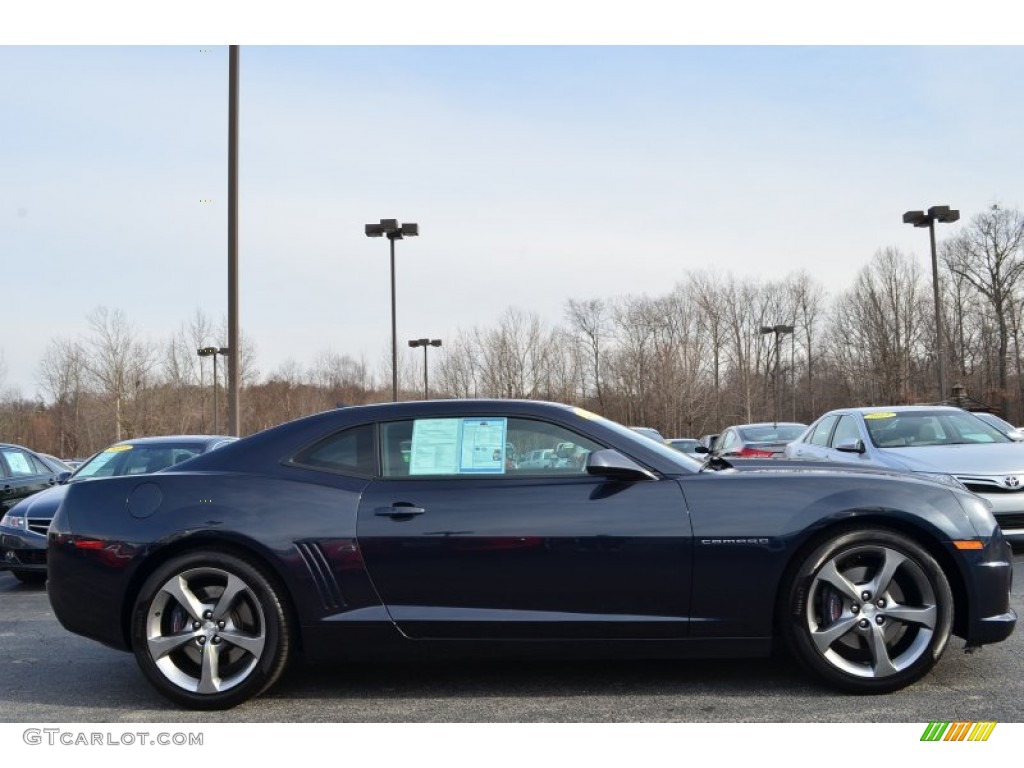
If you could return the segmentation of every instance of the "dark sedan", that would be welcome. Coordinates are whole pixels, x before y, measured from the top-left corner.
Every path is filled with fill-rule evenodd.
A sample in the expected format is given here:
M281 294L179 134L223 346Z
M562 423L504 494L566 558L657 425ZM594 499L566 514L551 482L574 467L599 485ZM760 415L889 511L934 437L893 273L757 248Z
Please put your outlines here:
M69 476L70 472L49 462L41 455L19 445L0 443L0 514L4 513L23 499L53 486Z
M880 471L759 461L746 468L704 464L584 410L545 402L466 400L399 403L343 408L281 425L153 475L72 484L49 530L49 599L60 622L69 630L133 653L144 674L167 698L186 706L209 709L231 707L267 689L300 651L310 661L443 653L459 655L559 653L574 656L712 657L765 655L782 643L818 678L841 689L864 693L891 692L923 677L941 656L952 632L973 646L1005 640L1017 621L1009 605L1010 551L985 502L954 485ZM570 445L580 460L547 467L520 467L508 455Z
M94 478L136 474L158 471L232 441L237 438L224 436L195 436L189 435L139 438L119 442L94 455L74 472L65 471L55 476L55 481L44 486L42 491L13 505L0 520L0 563L8 567L14 576L24 583L41 582L46 580L46 532L57 508L64 499L66 488L63 484Z

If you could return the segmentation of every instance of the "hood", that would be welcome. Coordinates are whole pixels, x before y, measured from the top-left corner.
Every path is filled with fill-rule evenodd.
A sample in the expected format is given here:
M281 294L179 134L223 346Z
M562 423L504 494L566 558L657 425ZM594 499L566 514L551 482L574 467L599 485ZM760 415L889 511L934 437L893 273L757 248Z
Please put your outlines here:
M1017 443L998 443L889 448L878 449L882 457L893 459L892 465L918 472L930 472L960 475L968 474L975 475L1024 474L1024 445Z
M34 494L22 500L8 510L7 514L13 516L24 516L34 518L52 518L65 496L68 485L59 485L44 490Z

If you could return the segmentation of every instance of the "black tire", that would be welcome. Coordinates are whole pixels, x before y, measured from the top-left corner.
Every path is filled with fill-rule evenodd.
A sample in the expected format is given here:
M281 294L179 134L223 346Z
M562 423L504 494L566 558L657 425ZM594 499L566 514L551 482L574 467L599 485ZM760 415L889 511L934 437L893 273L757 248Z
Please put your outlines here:
M290 622L277 586L256 565L234 555L214 550L202 550L172 558L148 577L137 598L132 615L132 647L142 672L164 696L185 707L204 710L227 709L262 693L278 679L288 663L292 646Z
M15 569L10 572L21 582L25 584L43 584L47 579L47 573L38 571L19 570Z
M909 537L890 530L857 529L838 533L815 547L797 566L783 586L781 597L781 631L788 647L802 665L825 682L849 692L867 694L892 692L919 680L937 663L947 644L951 631L954 603L948 580L935 558Z

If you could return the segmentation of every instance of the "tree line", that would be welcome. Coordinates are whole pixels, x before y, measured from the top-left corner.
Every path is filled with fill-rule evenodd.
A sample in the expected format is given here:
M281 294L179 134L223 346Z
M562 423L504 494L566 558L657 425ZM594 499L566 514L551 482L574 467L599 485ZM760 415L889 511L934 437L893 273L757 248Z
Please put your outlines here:
M856 405L938 402L937 351L943 349L948 389L957 384L980 406L988 406L1020 425L1024 415L1024 215L994 204L938 245L942 338L937 338L931 269L895 247L882 248L862 267L851 286L832 294L804 271L771 281L705 271L687 271L666 294L566 300L563 317L549 323L527 309L509 307L493 326L462 329L429 355L430 396L544 399L580 405L623 423L655 427L666 436L700 436L736 423L778 420L809 422L829 408ZM195 352L226 333L201 312L186 320L161 346L143 342L120 310L99 307L89 314L81 337L51 339L37 367L42 397L32 401L9 389L0 395L0 441L15 442L64 457L84 456L117 440L142 435L201 433L226 430L226 393L221 387L216 417L212 400L212 365ZM258 371L256 345L242 336L240 418L244 435L327 408L390 400L390 354L375 367L346 354L327 350L306 365L291 360L265 376ZM398 362L401 399L423 397L423 356L407 348ZM226 362L218 370L223 388Z

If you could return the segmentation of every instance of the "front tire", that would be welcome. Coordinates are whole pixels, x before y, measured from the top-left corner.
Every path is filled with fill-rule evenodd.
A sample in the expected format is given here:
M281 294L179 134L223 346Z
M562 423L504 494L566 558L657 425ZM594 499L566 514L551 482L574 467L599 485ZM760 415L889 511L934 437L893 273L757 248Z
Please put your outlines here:
M805 557L783 587L782 632L790 650L807 669L830 684L853 693L889 693L919 680L937 663L947 644L952 626L954 602L948 580L935 558L910 538L895 531L860 529L837 534L818 545Z
M264 691L278 679L287 664L291 651L290 622L277 587L256 565L234 555L214 550L204 550L172 558L149 576L139 594L132 615L132 645L138 664L149 681L167 698L189 708L209 710L230 708Z

